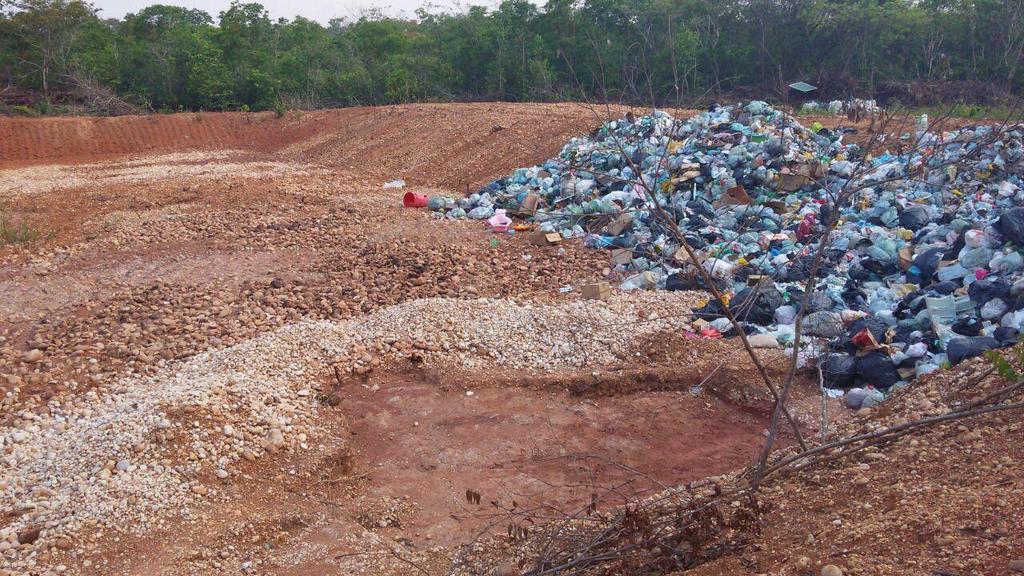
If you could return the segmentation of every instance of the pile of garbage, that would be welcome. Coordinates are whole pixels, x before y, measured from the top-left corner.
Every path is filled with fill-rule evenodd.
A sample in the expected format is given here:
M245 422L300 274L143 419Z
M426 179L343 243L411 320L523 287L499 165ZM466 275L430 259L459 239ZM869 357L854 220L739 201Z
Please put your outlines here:
M835 100L825 103L812 100L802 104L800 108L800 113L809 114L852 115L862 117L867 117L874 114L878 114L881 110L876 101L872 99L866 99L852 98L847 100Z
M547 237L580 238L589 246L610 249L614 269L624 278L619 289L707 289L664 217L674 223L714 282L728 297L727 305L760 346L792 346L797 313L806 305L803 327L830 388L861 388L856 397L870 398L921 375L1018 341L1024 320L1024 193L1021 186L1023 130L977 126L943 134L929 134L922 128L889 145L905 152L868 151L843 141L844 133L823 128L811 130L766 103L755 101L743 106L719 107L681 122L663 112L609 122L588 136L570 140L558 157L495 181L465 199L431 198L428 205L439 217L489 219L498 211L532 220ZM734 335L720 302L713 300L694 314L693 332L707 336ZM803 287L811 274L818 244L833 225L812 292L804 299Z

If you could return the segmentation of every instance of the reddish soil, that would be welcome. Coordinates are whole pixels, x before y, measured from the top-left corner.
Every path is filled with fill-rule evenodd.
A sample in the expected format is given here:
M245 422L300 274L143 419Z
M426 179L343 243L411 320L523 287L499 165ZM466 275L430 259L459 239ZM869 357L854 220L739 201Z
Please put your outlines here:
M402 528L433 535L436 542L446 545L462 544L481 528L473 517L488 516L493 512L464 504L465 489L478 490L487 499L509 504L514 498L521 506L576 507L586 503L594 492L604 492L629 479L631 485L620 489L632 496L727 471L737 463L748 460L756 450L756 440L763 429L763 420L720 401L684 392L660 392L610 397L579 397L565 393L506 388L462 389L473 382L431 384L411 375L388 382L377 391L358 388L345 398L343 411L350 420L355 466L368 472L368 498L416 494L422 510L412 514Z
M462 191L468 186L479 185L524 164L524 160L540 161L555 155L569 138L599 124L606 117L624 114L626 107L592 107L580 104L521 104L491 103L450 105L421 104L288 113L279 119L273 113L204 113L104 118L63 118L21 119L0 117L0 169L40 164L73 164L121 159L126 155L153 154L199 150L240 150L276 160L299 160L349 170L363 178L404 179L415 184L442 187Z

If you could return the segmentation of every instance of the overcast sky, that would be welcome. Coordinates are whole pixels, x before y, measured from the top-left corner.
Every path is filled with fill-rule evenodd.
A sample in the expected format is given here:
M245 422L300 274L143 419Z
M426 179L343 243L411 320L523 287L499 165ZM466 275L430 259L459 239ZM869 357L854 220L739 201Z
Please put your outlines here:
M449 9L461 7L466 2L458 0L309 0L297 2L286 0L263 0L259 2L265 6L274 20L282 17L291 19L298 15L326 24L333 17L357 17L363 9L379 8L387 14L413 16L414 10L429 1L436 6ZM99 15L104 18L119 18L153 4L162 4L175 5L201 9L210 14L216 22L218 13L229 6L231 0L94 0L94 5L101 10ZM473 0L471 4L495 6L499 3L495 0Z

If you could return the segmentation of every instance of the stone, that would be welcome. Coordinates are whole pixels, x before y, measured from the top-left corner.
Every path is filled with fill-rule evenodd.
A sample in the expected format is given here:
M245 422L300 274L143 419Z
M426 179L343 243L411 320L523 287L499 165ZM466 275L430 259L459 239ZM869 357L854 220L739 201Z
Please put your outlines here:
M518 573L515 567L512 563L508 562L504 562L495 567L491 574L493 576L514 576Z
M282 432L278 429L274 428L269 431L266 438L266 447L270 450L275 451L283 447L285 443L285 440Z
M37 349L31 349L23 355L23 360L28 363L38 363L44 358L44 354L41 350Z
M842 569L835 565L830 564L822 567L821 572L820 571L821 576L843 576L843 572Z
M35 527L30 527L18 533L17 541L21 545L28 545L32 544L38 540L40 536L42 528L39 526L33 526Z
M1008 569L1012 572L1020 573L1024 573L1024 556L1011 561L1008 566Z

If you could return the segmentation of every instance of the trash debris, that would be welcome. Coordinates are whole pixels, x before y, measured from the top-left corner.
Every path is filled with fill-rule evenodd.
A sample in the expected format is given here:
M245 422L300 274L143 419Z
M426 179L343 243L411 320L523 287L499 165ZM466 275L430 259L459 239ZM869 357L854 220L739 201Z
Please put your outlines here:
M390 181L384 184L381 188L388 189L399 189L405 187L406 183L403 179L397 179L396 180Z
M487 224L492 231L497 232L504 232L508 231L510 224L511 226L512 221L506 214L506 210L502 209L496 209L494 215L487 220Z
M406 192L403 196L403 206L407 208L412 208L427 207L429 202L426 195L419 194L412 192Z
M606 300L610 297L611 288L608 282L598 282L595 283L584 285L581 290L582 297L585 299Z
M813 291L806 300L801 346L817 346L827 386L870 386L877 391L1013 341L1024 323L1024 198L1024 129L1016 125L1002 131L986 125L968 126L951 133L928 134L928 118L918 119L916 136L925 146L908 146L909 134L897 150L867 150L843 142L843 131L804 125L762 101L717 108L680 121L662 111L608 122L589 136L570 139L558 156L536 166L519 169L465 197L436 204L439 215L487 220L501 210L534 223L533 242L542 245L573 238L592 248L607 248L621 289L708 289L665 219L671 219L719 290L731 299L727 308L743 322L764 330L779 345L792 346L797 314L804 305L804 285L814 273ZM733 334L720 303L713 301L694 311L693 332L709 337ZM875 102L828 103L829 112L874 112ZM821 265L814 271L814 252L829 227L835 224ZM844 206L831 202L845 186L856 191Z

